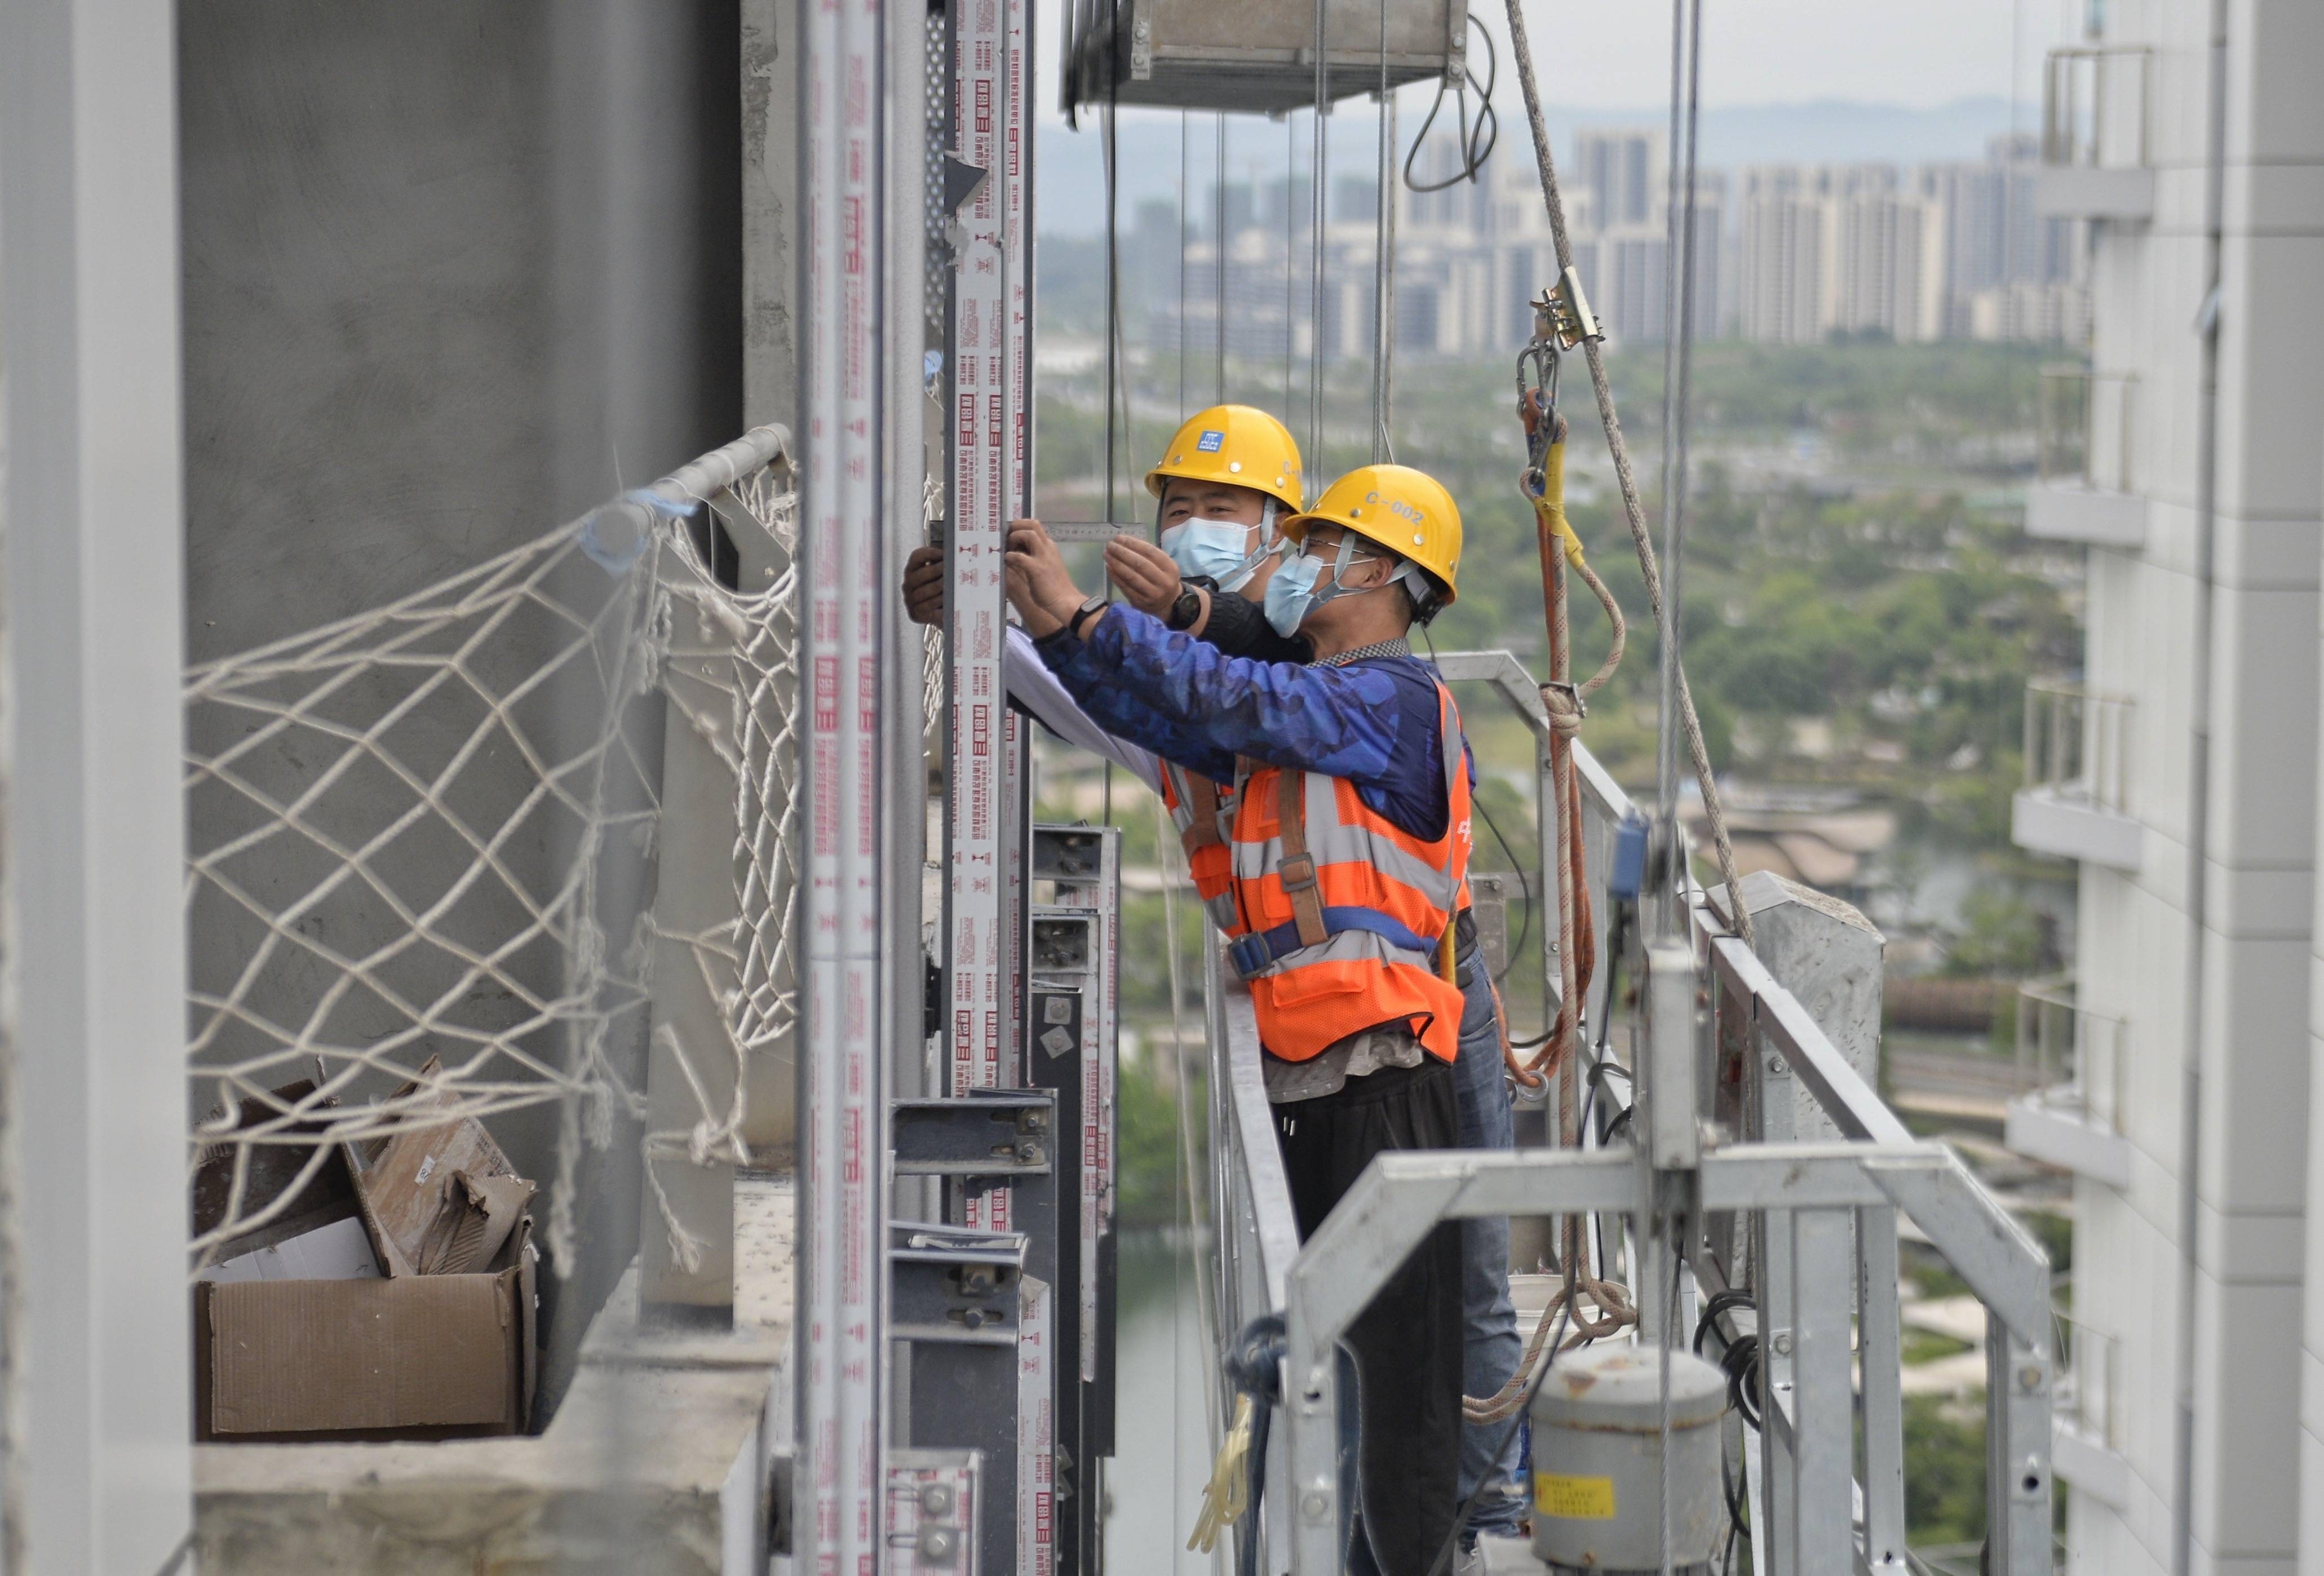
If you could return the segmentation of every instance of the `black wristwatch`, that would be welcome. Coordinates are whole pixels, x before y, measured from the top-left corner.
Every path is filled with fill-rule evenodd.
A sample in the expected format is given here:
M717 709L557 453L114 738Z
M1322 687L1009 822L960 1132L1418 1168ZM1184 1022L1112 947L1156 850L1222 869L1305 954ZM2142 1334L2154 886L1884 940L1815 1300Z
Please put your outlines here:
M1093 615L1101 615L1111 604L1111 600L1101 594L1087 598L1067 622L1066 629L1077 638L1081 638L1084 622Z
M1168 610L1165 622L1167 628L1175 631L1183 631L1190 628L1202 611L1203 602L1200 589L1190 584L1182 583L1182 591Z

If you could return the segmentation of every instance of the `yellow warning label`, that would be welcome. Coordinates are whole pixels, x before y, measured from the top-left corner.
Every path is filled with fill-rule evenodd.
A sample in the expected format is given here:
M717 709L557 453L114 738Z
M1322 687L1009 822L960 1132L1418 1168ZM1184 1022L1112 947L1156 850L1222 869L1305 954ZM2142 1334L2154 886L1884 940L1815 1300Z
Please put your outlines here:
M1536 1508L1544 1515L1564 1519L1610 1520L1617 1515L1613 1479L1604 1476L1588 1477L1538 1473L1535 1477L1535 1500Z

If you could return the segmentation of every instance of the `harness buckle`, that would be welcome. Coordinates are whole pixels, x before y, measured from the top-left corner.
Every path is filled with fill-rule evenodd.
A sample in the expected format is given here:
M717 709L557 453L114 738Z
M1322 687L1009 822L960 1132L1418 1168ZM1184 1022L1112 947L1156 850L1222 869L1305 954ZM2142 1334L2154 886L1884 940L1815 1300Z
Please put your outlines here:
M1286 894L1305 892L1316 889L1317 881L1314 862L1311 854L1286 855L1281 861L1278 872L1281 883Z
M1250 934L1237 939L1228 945L1227 954L1241 979L1247 982L1258 977L1276 961L1265 934Z

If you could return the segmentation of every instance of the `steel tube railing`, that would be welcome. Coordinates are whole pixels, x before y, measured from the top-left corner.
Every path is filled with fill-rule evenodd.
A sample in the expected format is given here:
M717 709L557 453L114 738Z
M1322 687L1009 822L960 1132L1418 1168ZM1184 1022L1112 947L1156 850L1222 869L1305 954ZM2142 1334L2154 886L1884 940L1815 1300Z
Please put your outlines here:
M2042 143L2043 162L2054 166L2101 168L2146 168L2152 163L2149 104L2151 98L2153 51L2144 46L2096 44L2052 50L2045 62ZM2129 127L2132 158L2108 158L2109 152L2119 146L2124 124Z
M2127 1064L2127 1020L2081 1005L2074 980L2064 978L2033 982L2020 988L2016 1028L2016 1056L2019 1067L2032 1077L2037 1098L2117 1134L2125 1132L2123 1098Z

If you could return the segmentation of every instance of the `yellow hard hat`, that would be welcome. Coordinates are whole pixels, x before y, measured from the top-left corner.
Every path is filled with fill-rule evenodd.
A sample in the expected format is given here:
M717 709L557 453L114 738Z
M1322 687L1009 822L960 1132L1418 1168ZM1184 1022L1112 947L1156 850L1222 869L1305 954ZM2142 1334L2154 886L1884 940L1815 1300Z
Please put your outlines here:
M1303 542L1311 523L1336 523L1429 572L1442 586L1443 604L1453 602L1462 534L1458 509L1448 491L1433 477L1419 470L1397 465L1367 465L1345 475L1327 486L1313 509L1283 521L1279 529L1294 542Z
M1299 448L1283 423L1265 411L1245 405L1221 405L1201 411L1182 425L1145 481L1150 493L1160 499L1167 478L1175 477L1250 487L1274 498L1287 511L1297 512L1305 502Z

